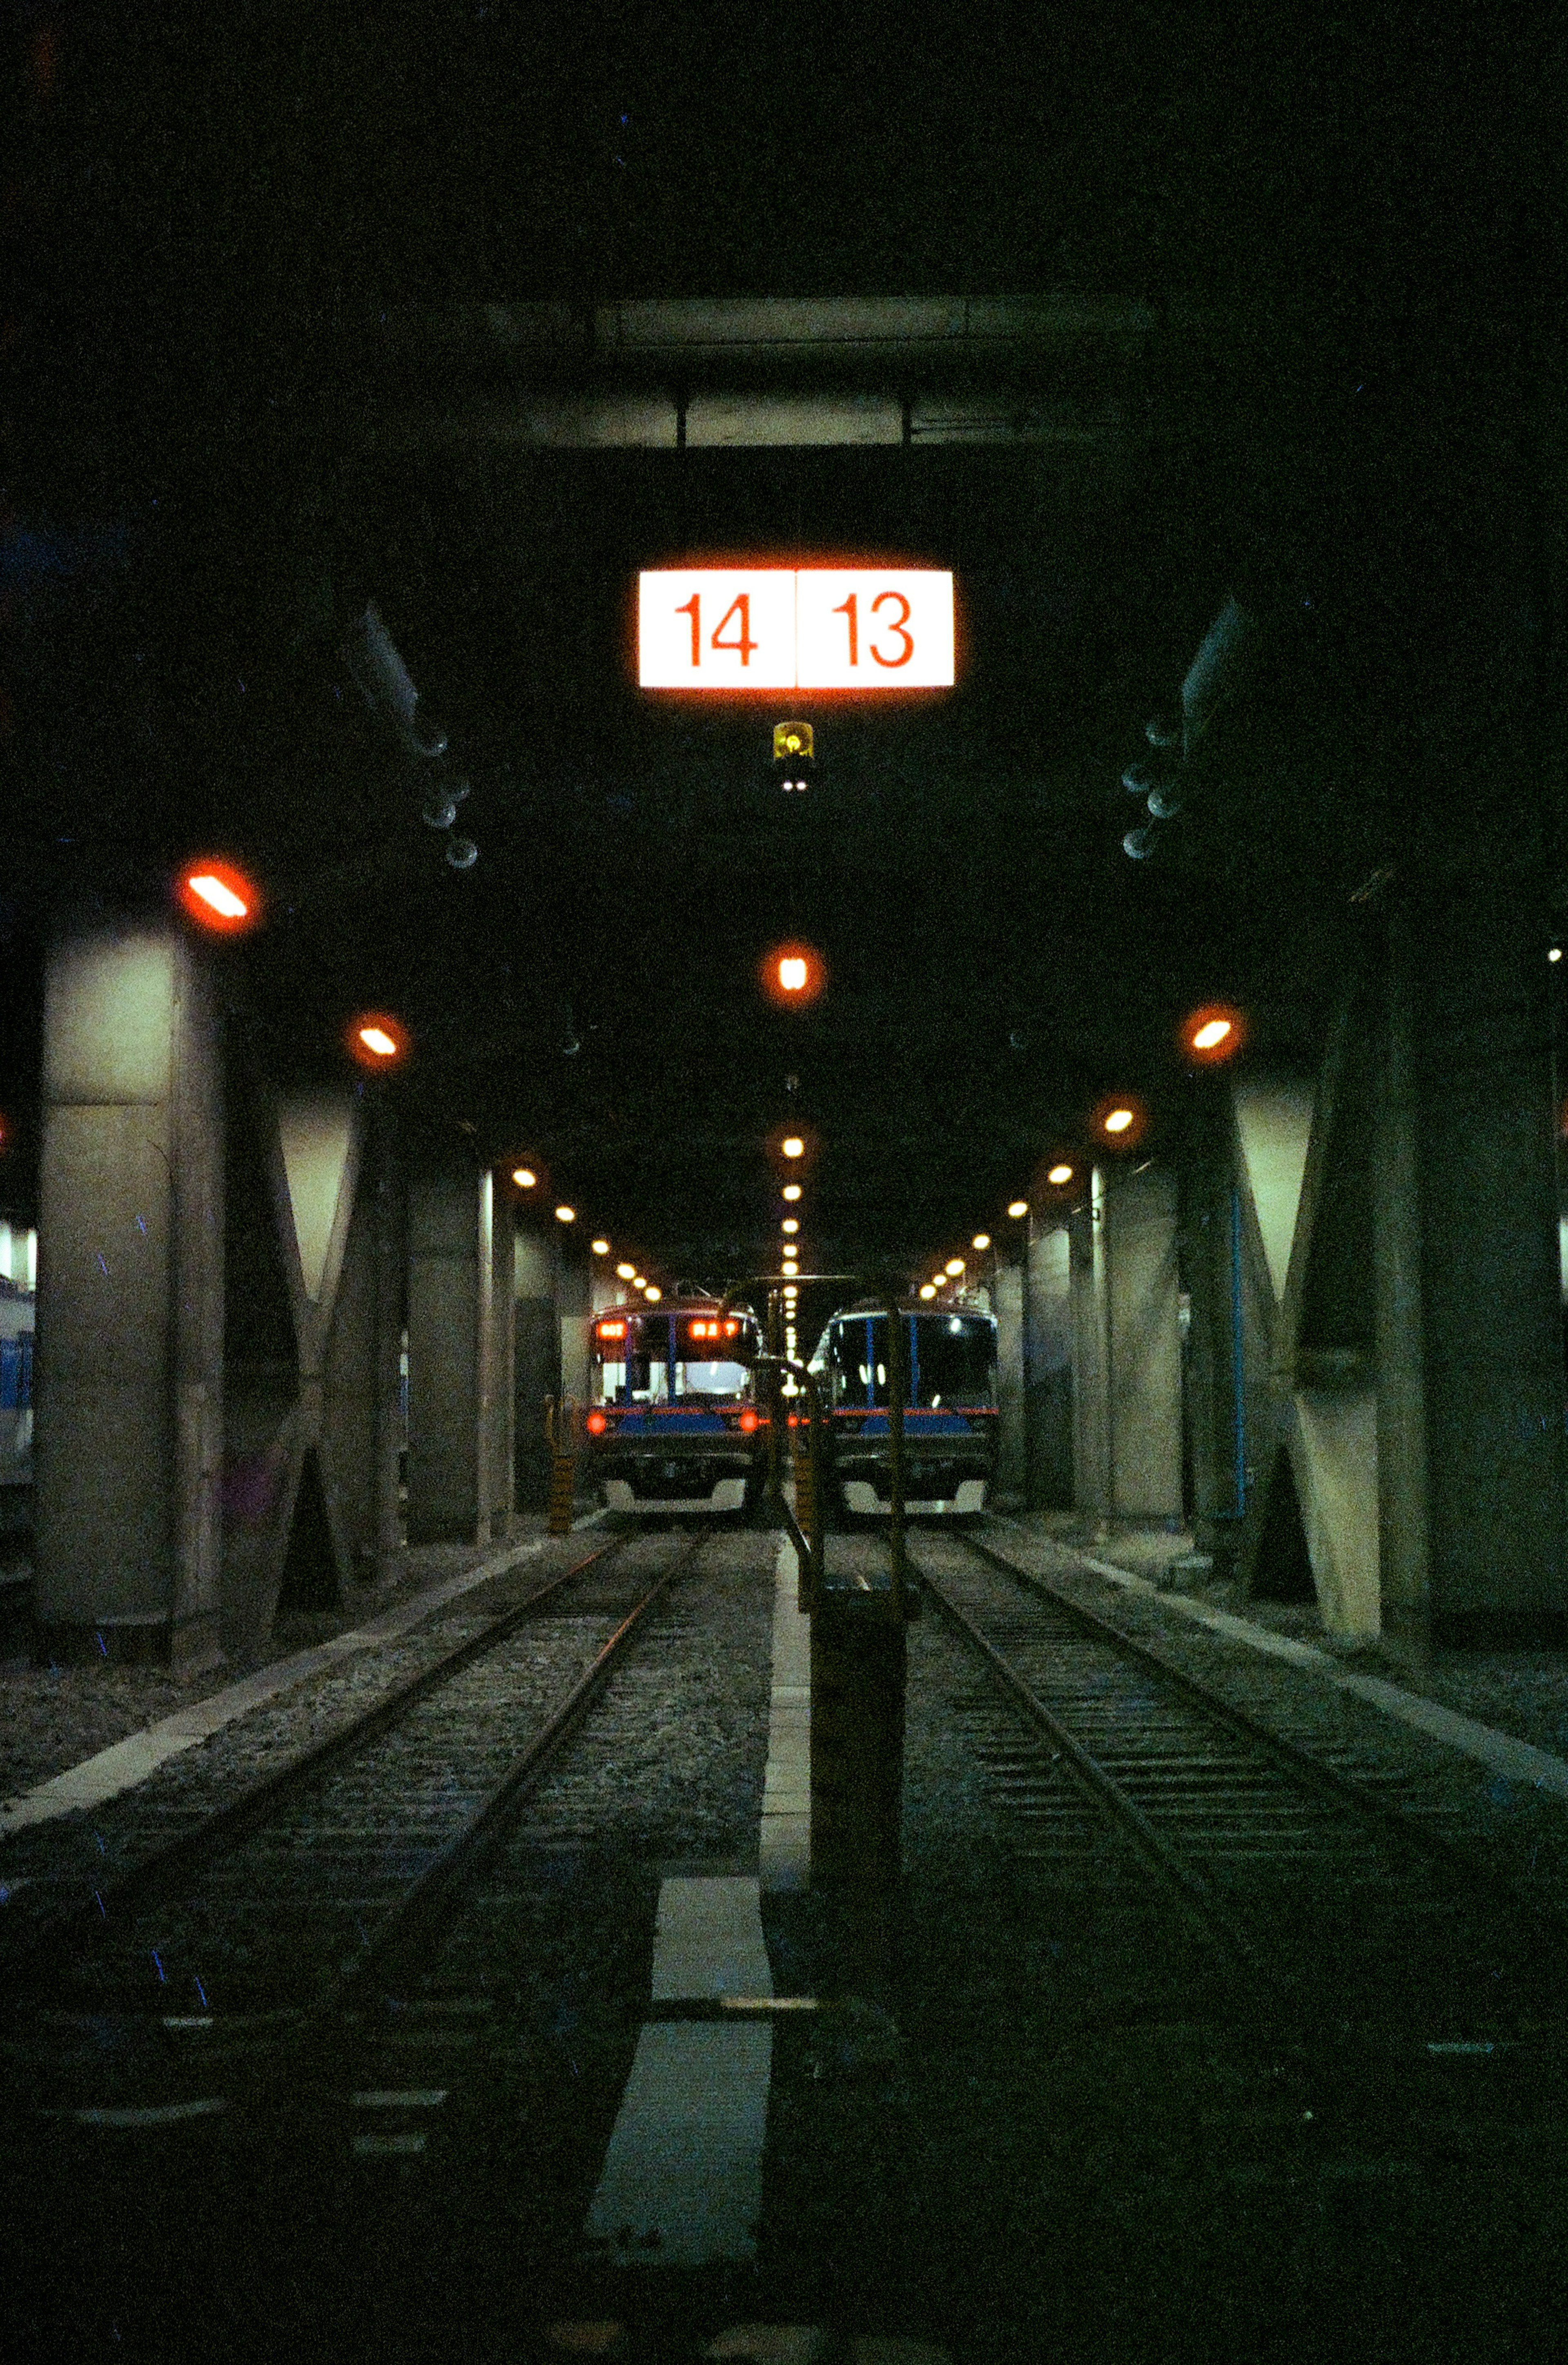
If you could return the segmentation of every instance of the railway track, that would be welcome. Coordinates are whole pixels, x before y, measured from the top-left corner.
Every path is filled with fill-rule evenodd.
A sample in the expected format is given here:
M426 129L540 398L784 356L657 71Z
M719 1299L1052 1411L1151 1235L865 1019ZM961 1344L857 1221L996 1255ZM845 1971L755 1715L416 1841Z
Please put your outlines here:
M924 1539L920 1573L934 1607L988 1679L985 1692L965 1696L968 1741L1018 1852L1071 1876L1108 1845L1135 1855L1202 1929L1229 1974L1271 2000L1288 1992L1293 2012L1363 2018L1419 2016L1427 2026L1467 2034L1553 2013L1563 1928L1424 1814L1401 1775L1355 1751L1311 1749L1260 1722L1031 1571L970 1535Z
M34 1928L11 1969L7 2048L33 2090L79 2119L95 2109L74 2101L86 2082L112 2098L96 2110L133 2120L192 2109L190 2065L299 2055L415 1990L463 1902L672 1586L689 1570L709 1538L705 1528L690 1539L621 1537L572 1564L303 1755L175 1835L82 1910ZM542 1612L559 1620L575 1586L612 1574L620 1601L597 1601L573 1617L575 1675L561 1693L562 1648L540 1649ZM487 2009L482 1997L421 1999L415 2012L472 2020Z

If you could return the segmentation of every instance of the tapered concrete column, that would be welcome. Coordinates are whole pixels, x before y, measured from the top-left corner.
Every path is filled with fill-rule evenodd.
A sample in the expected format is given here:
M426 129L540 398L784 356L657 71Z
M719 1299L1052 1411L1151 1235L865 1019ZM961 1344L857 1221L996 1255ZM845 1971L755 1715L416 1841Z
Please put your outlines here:
M1072 1360L1072 1312L1070 1235L1067 1223L1039 1228L1029 1219L1024 1273L1025 1350L1028 1466L1027 1500L1032 1508L1070 1508L1074 1502L1074 1395Z
M126 923L73 935L51 950L46 980L36 1423L37 1612L45 1652L202 1663L218 1656L219 1493L223 1425L223 1117L218 1033L204 955L170 925Z
M540 1512L548 1507L552 1464L544 1412L546 1400L561 1395L561 1338L557 1300L559 1255L554 1231L520 1217L515 1237L514 1265L514 1460L517 1508Z
M494 1177L455 1165L418 1171L410 1177L409 1205L409 1542L487 1541L510 1508L512 1481L509 1448L513 1286L510 1215L498 1228Z
M1107 1336L1111 1511L1116 1518L1145 1521L1179 1519L1182 1513L1182 1388L1176 1182L1170 1170L1152 1166L1116 1179L1104 1202L1105 1324Z
M375 1121L362 1086L278 1093L254 1081L238 1091L230 1137L224 1614L226 1637L240 1650L257 1648L271 1631L277 1609L336 1608L394 1573L398 1555L398 1355L402 1320L402 1197L396 1147L388 1120Z
M1568 1587L1564 1544L1564 1427L1553 1077L1544 941L1521 896L1481 880L1393 924L1375 1183L1380 1523L1384 1631L1413 1645L1499 1645L1568 1640Z
M1089 1198L1070 1218L1070 1297L1072 1351L1073 1507L1086 1516L1103 1521L1113 1514L1109 1314L1105 1248L1105 1176L1097 1167L1092 1171Z

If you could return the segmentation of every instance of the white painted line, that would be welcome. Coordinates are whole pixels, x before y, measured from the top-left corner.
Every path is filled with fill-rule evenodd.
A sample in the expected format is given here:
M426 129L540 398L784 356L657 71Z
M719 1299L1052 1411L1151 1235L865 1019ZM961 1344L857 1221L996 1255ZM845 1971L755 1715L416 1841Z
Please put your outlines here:
M509 1547L357 1628L269 1666L179 1710L0 1805L0 1834L100 1805L147 1779L163 1762L340 1660L398 1636L423 1621L435 1610L543 1550L550 1539L542 1538ZM585 1528L603 1517L595 1511L575 1524Z
M1568 1761L1402 1687L1346 1666L1329 1653L1152 1585L1148 1580L1069 1547L1053 1545L1089 1569L1126 1589L1145 1593L1226 1639L1327 1676L1341 1689L1519 1783L1568 1799Z
M140 2128L176 2124L218 2113L227 2109L227 2098L216 2097L156 2106L116 2106L78 2108L66 2113L81 2124L117 2128ZM50 2112L45 2115L62 2115Z
M671 2268L749 2260L755 2256L762 2195L762 2162L771 2067L772 2030L767 2023L654 2023L644 2027L585 2230L587 2243L622 2264Z
M666 1877L660 1886L651 1994L655 2001L773 1996L773 1983L760 1918L758 1880L752 1877Z
M780 1542L776 1572L768 1757L766 1766L759 1850L762 1888L769 1894L799 1891L808 1885L810 1859L810 1744L811 1693L810 1620L796 1606L798 1581L797 1558L793 1543L786 1537Z

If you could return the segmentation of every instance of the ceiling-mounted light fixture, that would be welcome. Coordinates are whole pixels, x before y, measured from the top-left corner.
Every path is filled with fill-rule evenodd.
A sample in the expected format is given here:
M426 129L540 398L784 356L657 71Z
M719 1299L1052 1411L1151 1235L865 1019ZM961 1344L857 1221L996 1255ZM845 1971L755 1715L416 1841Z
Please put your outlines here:
M478 849L474 841L466 837L454 836L449 840L445 851L445 857L449 865L456 870L465 871L475 866L478 857Z
M236 866L220 858L207 857L187 864L178 880L179 900L189 916L212 934L239 934L254 925L260 911L261 898L253 882Z

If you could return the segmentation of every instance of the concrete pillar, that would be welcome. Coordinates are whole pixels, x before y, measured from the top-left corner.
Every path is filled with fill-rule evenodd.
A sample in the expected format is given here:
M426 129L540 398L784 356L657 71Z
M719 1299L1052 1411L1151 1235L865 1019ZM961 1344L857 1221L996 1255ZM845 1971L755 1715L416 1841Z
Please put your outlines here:
M1074 1410L1071 1281L1069 1229L1066 1223L1038 1229L1031 1216L1026 1233L1024 1291L1025 1396L1027 1440L1027 1499L1031 1508L1070 1508L1074 1501Z
M53 1655L139 1656L197 1665L218 1656L219 1498L223 1423L223 1110L218 1031L204 955L168 923L127 923L82 931L57 943L48 959L45 1002L36 1427L37 1612L43 1649Z
M1113 1505L1108 1304L1105 1261L1105 1177L1101 1168L1092 1170L1088 1199L1071 1214L1069 1224L1072 1359L1073 1506L1085 1516L1102 1523L1112 1516Z
M551 1478L551 1453L544 1423L544 1400L561 1395L561 1337L557 1301L559 1259L556 1240L535 1226L518 1223L514 1254L514 1449L517 1506L520 1509L543 1511L548 1506Z
M1385 1632L1416 1650L1442 1644L1495 1647L1568 1639L1564 1539L1564 1433L1553 1070L1543 940L1517 891L1481 879L1392 922L1374 1191L1380 1525Z
M997 1257L992 1283L992 1309L997 1320L997 1383L999 1411L998 1463L991 1499L1008 1508L1024 1507L1027 1498L1027 1453L1024 1305L1025 1259L1021 1249L1013 1258Z
M1153 1165L1117 1178L1104 1197L1103 1253L1111 1512L1116 1519L1179 1521L1182 1515L1182 1386L1176 1182L1172 1171Z
M485 1541L503 1528L513 1497L510 1450L513 1281L510 1214L497 1219L498 1194L492 1174L456 1164L420 1168L410 1176L408 1221L409 1445L409 1542Z

